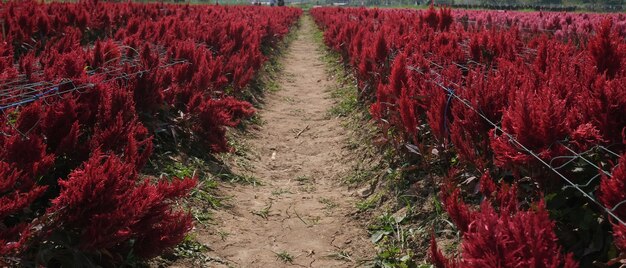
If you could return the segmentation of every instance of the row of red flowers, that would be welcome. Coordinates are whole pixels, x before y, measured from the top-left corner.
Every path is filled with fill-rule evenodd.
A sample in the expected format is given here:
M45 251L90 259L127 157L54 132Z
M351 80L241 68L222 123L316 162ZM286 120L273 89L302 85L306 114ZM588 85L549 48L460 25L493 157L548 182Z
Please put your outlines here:
M355 72L362 101L370 104L371 115L379 124L383 137L404 157L424 167L425 156L434 150L458 156L460 164L444 164L445 169L460 169L478 175L484 200L477 211L464 203L454 175L446 180L440 194L445 207L463 235L461 259L456 261L446 260L433 248L433 260L438 266L493 267L523 266L538 267L577 266L572 254L565 254L555 235L555 224L559 226L559 233L577 237L576 245L567 242L567 236L562 234L559 241L583 263L617 257L607 230L608 221L613 223L613 233L618 250L624 252L624 226L577 192L560 190L566 183L544 164L568 166L560 172L581 186L600 170L587 166L582 169L570 168L570 150L581 152L602 146L623 153L626 121L626 43L623 39L623 15L578 15L559 13L499 13L487 11L454 11L447 9L420 11L396 10L317 8L310 11L324 32L325 43L339 53ZM611 177L606 175L600 180L592 180L585 190L590 191L597 187L600 202L607 208L613 208L626 198L624 167L626 156L622 156ZM586 207L582 213L595 221L588 225L572 219L582 215L567 214L568 209L555 209L555 196L572 206ZM593 157L610 170L610 153L597 153ZM626 206L620 206L614 213L626 220ZM531 193L521 194L517 189L522 183ZM505 182L507 177L513 177L512 186ZM592 242L589 236L602 237ZM545 204L552 209L550 218ZM588 236L590 229L598 232Z
M291 8L237 7L85 2L77 4L60 3L46 4L25 1L0 3L3 33L0 49L1 107L5 107L0 118L0 223L0 255L7 261L50 266L100 265L105 267L122 264L135 258L150 258L180 242L193 225L189 214L178 209L177 201L196 185L196 178L174 178L158 180L140 174L153 152L153 135L174 126L191 131L190 140L197 140L213 152L228 151L225 131L254 113L252 106L241 98L250 81L266 60L262 50L272 48L283 38L301 14L300 10ZM25 103L29 104L12 107L13 102Z

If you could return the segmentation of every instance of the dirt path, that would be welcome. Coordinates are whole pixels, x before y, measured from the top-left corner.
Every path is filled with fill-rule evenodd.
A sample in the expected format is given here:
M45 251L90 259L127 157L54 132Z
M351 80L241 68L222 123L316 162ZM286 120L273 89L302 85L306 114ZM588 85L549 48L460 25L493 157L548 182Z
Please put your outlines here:
M251 173L261 182L260 186L231 185L222 190L232 198L229 202L233 207L218 210L214 216L217 226L212 226L209 234L197 238L211 248L210 255L226 261L231 267L354 267L362 264L361 260L372 258L374 249L363 227L351 216L356 210L353 194L340 184L340 178L347 173L352 165L349 151L345 148L347 133L338 119L328 118L327 111L333 104L328 90L336 82L329 78L325 70L326 66L321 60L323 53L314 40L315 26L311 19L306 16L283 62L285 72L279 78L281 89L267 97L266 106L260 112L264 123L246 143L252 148Z

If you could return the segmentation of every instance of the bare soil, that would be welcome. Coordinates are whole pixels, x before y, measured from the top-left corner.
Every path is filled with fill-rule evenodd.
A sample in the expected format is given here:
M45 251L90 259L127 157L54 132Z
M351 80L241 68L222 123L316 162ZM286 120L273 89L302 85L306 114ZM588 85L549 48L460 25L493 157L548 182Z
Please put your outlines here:
M210 267L357 267L369 262L376 253L362 223L354 218L356 199L355 194L341 183L341 178L348 175L355 159L345 147L349 135L339 119L328 117L328 110L335 104L328 90L338 83L325 71L327 67L321 58L325 52L314 39L316 28L310 18L305 17L283 61L284 70L278 79L281 89L267 96L265 107L259 111L264 123L244 142L249 148L249 172L260 182L255 185L232 184L223 187L222 194L230 197L227 208L218 209L213 216L215 224L197 231L197 240L210 248L209 257L215 261L210 263Z

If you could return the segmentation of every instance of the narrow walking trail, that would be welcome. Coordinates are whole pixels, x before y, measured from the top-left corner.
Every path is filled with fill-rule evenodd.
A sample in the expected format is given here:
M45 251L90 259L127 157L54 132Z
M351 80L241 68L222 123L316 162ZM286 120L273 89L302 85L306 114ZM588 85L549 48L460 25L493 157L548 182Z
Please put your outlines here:
M250 147L252 175L259 180L260 185L228 185L223 189L224 195L233 197L227 202L232 206L215 211L214 220L217 226L211 226L208 234L199 236L199 240L210 247L210 254L224 261L214 266L247 267L355 267L374 256L374 249L364 228L353 217L356 201L348 189L340 183L341 177L348 174L352 165L350 152L344 148L348 136L339 119L329 118L328 111L333 105L329 90L336 82L327 75L325 63L321 59L324 52L314 39L316 30L313 21L307 15L297 31L297 39L292 42L283 61L284 71L279 76L280 90L266 97L266 106L259 112L264 123L246 142Z

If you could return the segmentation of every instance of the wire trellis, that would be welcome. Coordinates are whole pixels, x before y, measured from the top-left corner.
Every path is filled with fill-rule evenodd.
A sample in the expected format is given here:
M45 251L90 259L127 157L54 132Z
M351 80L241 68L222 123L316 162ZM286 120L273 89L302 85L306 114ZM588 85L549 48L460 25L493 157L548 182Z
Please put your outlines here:
M99 84L103 84L119 80L130 79L136 76L140 76L146 73L154 71L154 69L146 69L137 71L130 73L126 73L122 67L117 67L113 68L103 68L104 72L91 73L91 75L99 74L108 76L109 77L96 83L89 82L77 85L70 79L62 79L60 83L39 82L22 85L19 94L11 95L16 90L10 90L0 91L0 113L6 118L5 122L12 122L11 118L14 114L6 112L39 100L41 100L46 106L55 101L51 98L55 98L63 99L64 95L71 93L77 93L81 94ZM20 131L14 124L10 123L5 124L12 128L12 132L27 139L30 131L32 131L39 122L36 122L28 131ZM179 59L160 65L154 68L162 69L170 67L179 64L188 63L188 61L183 59ZM13 135L0 130L0 135L7 137Z
M594 190L584 190L595 181L603 175L612 178L611 172L606 170L584 155L586 155L593 151L601 151L613 157L617 158L621 155L603 145L596 145L580 153L571 148L564 140L556 142L566 150L569 154L553 157L547 161L532 150L520 142L511 134L502 129L498 123L494 122L472 105L470 101L458 95L453 88L444 84L446 83L455 87L459 90L462 86L452 81L446 80L444 76L430 68L430 74L437 78L435 79L428 79L427 82L432 83L444 91L448 96L448 102L455 100L459 102L475 113L489 125L499 132L501 136L506 137L510 143L514 145L520 150L536 159L540 163L560 178L567 184L562 189L573 188L597 206L620 224L626 226L625 220L620 218L616 213L617 209L626 203L626 199L622 201L610 208L605 206L595 198ZM574 183L576 180L568 177L562 171L565 167L578 160L582 161L599 172L590 178L583 184ZM412 66L407 66L407 69L418 72L423 75L428 74L420 69ZM565 162L555 167L555 162L559 162L559 160L568 160ZM444 67L429 60L432 65L442 68Z
M40 81L32 82L30 78L23 74L16 78L4 81L0 81L0 111L21 106L42 99L46 99L56 96L60 96L66 93L83 90L93 87L95 85L88 83L76 86L71 79L62 79L57 82ZM114 41L119 50L120 56L108 60L99 67L94 69L89 69L84 72L89 76L99 75L107 78L97 83L106 83L114 80L127 79L136 75L141 75L152 70L141 70L130 73L126 73L130 70L136 69L141 66L140 52L134 48L123 44L118 41ZM161 45L151 44L151 46L157 53L160 59L167 58L167 49ZM166 68L178 64L188 62L183 59L175 59L170 62L161 65L157 68ZM31 73L30 77L39 77L43 76L43 71ZM112 67L111 63L116 63Z
M22 85L18 88L16 88L2 92L0 90L0 111L24 105L38 100L42 100L72 92L79 92L85 89L92 88L96 85L92 83L86 83L81 85L75 86L73 80L67 79L55 84L47 82L39 82ZM115 72L117 75L99 82L98 83L102 84L117 80L128 79L134 76L143 74L153 71L151 70L142 70L131 73L122 72L123 68L115 68L99 74L105 74L109 75ZM157 67L163 69L179 64L188 62L185 60L177 60ZM59 89L69 85L72 87L65 89Z
M16 78L0 81L0 109L5 106L12 107L16 106L14 104L26 99L37 99L54 91L53 88L68 84L70 79L62 79L58 82L40 81L32 82L31 77L41 77L45 74L40 70L29 75L21 74ZM108 60L99 67L92 69L87 69L85 73L90 76L97 75L102 75L108 77L115 76L126 77L125 71L129 69L135 69L139 67L141 63L139 58L140 52L133 47L125 45L118 41L113 41L119 50L120 56ZM156 51L160 59L167 58L168 50L161 45L154 44L150 44L151 48ZM178 63L179 59L171 61ZM111 66L112 62L116 64Z

